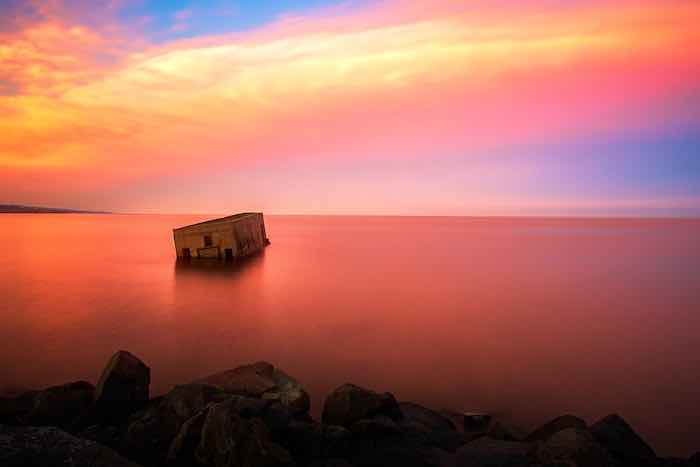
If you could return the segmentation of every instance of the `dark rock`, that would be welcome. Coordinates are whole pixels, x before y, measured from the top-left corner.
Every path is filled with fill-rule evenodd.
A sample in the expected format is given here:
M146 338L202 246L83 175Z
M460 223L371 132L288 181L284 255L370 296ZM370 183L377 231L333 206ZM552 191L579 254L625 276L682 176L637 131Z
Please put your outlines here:
M374 449L361 452L352 457L350 461L358 467L383 467L390 466L413 467L436 467L451 466L452 457L446 453L438 449L413 445L409 443L395 444L385 446L380 446Z
M456 428L453 422L448 418L437 412L414 403L410 402L400 402L399 407L404 419L415 421L423 425L430 430L448 430L455 431Z
M166 463L169 466L193 466L197 464L196 455L196 451L202 436L202 429L208 413L208 407L193 416L182 425L179 432L172 442L167 452Z
M656 467L694 467L689 459L678 458L672 457L657 459L656 463ZM651 465L648 460L645 464L647 465Z
M18 395L11 397L0 397L0 424L11 424L9 425L21 424L28 413L34 406L34 400L39 391L26 391Z
M527 443L499 440L488 437L481 437L464 445L457 450L454 459L454 467L517 467L529 465L529 454L531 450L531 445Z
M325 458L347 458L350 454L350 444L352 436L351 432L344 427L332 425L326 425L312 421L306 421L292 420L284 431L273 433L273 440L284 447L302 464Z
M465 413L461 414L463 429L464 427L465 432L486 432L492 420L492 415L485 413Z
M616 462L604 447L600 445L589 431L575 428L568 428L558 432L551 436L537 448L535 457L541 464L549 465L563 464L572 467L616 467Z
M381 415L397 420L402 418L401 411L393 395L389 393L382 394L350 384L344 384L333 391L325 400L322 417L324 423L348 427L359 420Z
M177 386L161 398L151 401L145 410L135 413L131 418L126 431L125 449L136 454L135 458L144 463L156 463L162 460L172 442L184 423L206 407L210 402L220 402L230 397L217 387L200 384L189 384Z
M697 453L696 453L689 458L689 462L694 466L700 467L700 452L699 452Z
M655 463L656 455L654 451L630 426L623 418L616 414L612 414L593 424L590 428L590 430L596 440L604 447L617 459L625 465L632 465L636 466L647 465L652 465Z
M504 422L500 421L495 421L489 428L486 434L488 437L499 440L508 441L522 441L525 437L524 433L519 429Z
M143 407L149 398L150 370L143 362L129 352L123 351L118 351L111 358L102 373L95 391L95 399L96 405L100 412L118 417L126 415Z
M313 462L307 465L310 467L353 467L353 465L344 459L336 458L331 459L326 459Z
M195 381L197 383L212 385L220 388L224 391L231 394L275 400L300 412L308 412L310 405L310 399L308 394L297 380L288 375L268 362L258 362L253 364L241 366L234 369L217 373Z
M228 400L223 402L212 404L208 407L201 431L201 439L195 451L196 460L200 465L216 467L253 467L264 466L268 467L293 465L292 457L284 448L270 440L268 429L260 418L245 419L238 414L235 400Z
M92 441L75 437L55 427L13 427L5 425L0 425L0 464L4 467L27 467L31 466L54 467L137 467L137 465L118 455L115 451Z
M25 423L31 425L49 425L67 428L73 425L76 419L88 411L92 405L94 396L94 385L84 381L79 381L58 386L50 387L35 394L33 408L26 414Z
M564 429L571 428L584 429L584 431L587 427L586 423L581 419L572 415L563 415L548 422L536 429L525 438L525 441L531 442L544 441L554 434Z

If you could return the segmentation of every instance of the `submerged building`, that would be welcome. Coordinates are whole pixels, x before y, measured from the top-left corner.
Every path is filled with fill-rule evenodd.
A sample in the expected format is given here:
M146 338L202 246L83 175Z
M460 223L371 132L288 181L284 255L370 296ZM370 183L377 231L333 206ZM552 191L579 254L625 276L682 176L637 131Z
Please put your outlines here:
M229 260L247 256L260 251L270 243L267 237L262 213L242 213L178 228L173 230L176 251L178 259L192 259L190 258Z

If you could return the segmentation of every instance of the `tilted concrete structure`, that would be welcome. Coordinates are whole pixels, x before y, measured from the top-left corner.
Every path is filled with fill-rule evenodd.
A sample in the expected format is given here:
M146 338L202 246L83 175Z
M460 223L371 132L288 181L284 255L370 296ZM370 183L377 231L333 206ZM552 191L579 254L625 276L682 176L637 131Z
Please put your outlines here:
M176 251L178 259L209 259L230 260L247 256L260 251L269 243L266 232L262 213L242 213L178 228L173 230Z

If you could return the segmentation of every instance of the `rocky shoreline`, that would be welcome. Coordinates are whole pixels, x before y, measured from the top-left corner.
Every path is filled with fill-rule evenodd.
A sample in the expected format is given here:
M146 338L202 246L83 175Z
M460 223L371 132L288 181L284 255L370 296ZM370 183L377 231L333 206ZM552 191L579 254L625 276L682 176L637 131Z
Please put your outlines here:
M309 416L310 397L298 381L270 363L260 362L221 372L174 388L164 396L149 398L150 368L130 352L118 351L107 364L96 386L80 381L0 399L0 465L5 467L46 466L102 467L106 466L223 467L255 467L300 466L327 467L421 466L440 467L498 467L542 466L577 467L700 467L700 453L688 459L657 457L653 449L618 415L610 415L591 425L572 415L563 415L523 436L487 414L470 414L432 410L411 402L398 402L391 393L380 393L350 384L341 385L325 398L321 422Z

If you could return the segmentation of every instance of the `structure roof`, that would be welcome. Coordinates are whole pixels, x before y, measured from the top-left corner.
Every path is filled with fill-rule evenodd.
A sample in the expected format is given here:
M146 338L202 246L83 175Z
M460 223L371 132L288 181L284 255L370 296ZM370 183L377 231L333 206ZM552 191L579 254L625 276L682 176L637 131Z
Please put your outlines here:
M184 230L193 227L202 226L202 225L219 223L236 221L245 217L246 217L260 213L246 212L248 213L240 213L220 218L205 221L173 229L175 231Z

